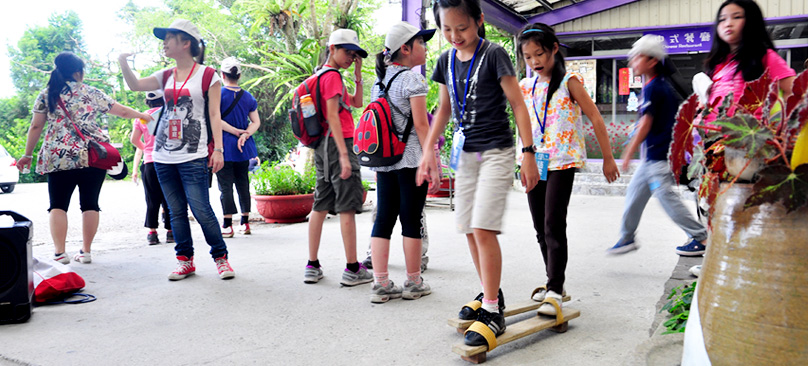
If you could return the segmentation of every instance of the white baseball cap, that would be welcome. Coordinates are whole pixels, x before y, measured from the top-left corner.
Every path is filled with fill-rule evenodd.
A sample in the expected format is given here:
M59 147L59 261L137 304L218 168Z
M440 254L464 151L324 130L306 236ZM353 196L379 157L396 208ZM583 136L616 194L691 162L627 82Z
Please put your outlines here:
M388 49L393 52L397 51L403 45L415 36L422 36L425 42L432 38L436 30L432 29L419 30L418 28L409 23L404 21L400 21L393 25L389 30L386 36L384 46Z
M153 90L155 91L151 91L147 92L146 96L146 100L154 100L163 98L163 94L162 90Z
M236 74L241 74L241 65L239 61L234 57L228 57L222 61L221 68L221 70L225 72L226 73L231 73L232 68L236 67Z
M202 42L201 34L198 29L194 24L187 20L183 19L176 19L169 27L165 28L154 28L153 33L157 38L161 39L165 39L167 31L177 32L180 31L186 33L192 37L198 42Z
M356 51L359 56L366 58L368 54L365 50L360 47L357 34L355 31L348 29L337 29L331 33L328 43L328 46L334 45L338 45L343 47L343 48Z
M649 34L642 37L634 43L632 48L628 54L629 58L632 58L640 54L655 58L655 59L662 60L668 55L663 37L655 35Z

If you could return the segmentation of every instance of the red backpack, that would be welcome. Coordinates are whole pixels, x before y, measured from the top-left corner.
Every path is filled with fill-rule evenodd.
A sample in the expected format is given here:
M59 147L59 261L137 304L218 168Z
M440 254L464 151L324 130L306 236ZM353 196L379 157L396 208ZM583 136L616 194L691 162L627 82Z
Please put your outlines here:
M292 103L292 108L288 112L290 122L294 136L305 146L314 149L318 146L322 138L328 135L328 124L326 116L321 112L324 110L320 88L320 78L328 72L335 72L342 77L338 70L333 68L324 68L309 77L298 86L294 91ZM306 95L310 95L315 109L315 114L309 117L304 117L303 110L300 102L301 98ZM345 108L342 98L340 98L340 110ZM343 95L345 95L345 89L343 84Z
M206 66L203 73L201 89L202 88L204 100L204 115L206 123L208 142L208 157L213 153L214 143L212 135L212 131L209 114L209 104L208 93L211 81L213 77L216 73L216 69L211 67ZM162 76L162 80L163 90L165 90L167 81L176 68L175 67L164 70ZM155 136L159 126L159 121L162 117L163 112L168 104L165 102L157 121L158 125L155 128Z
M395 105L388 100L388 93L392 84L396 77L406 70L402 70L392 77L386 86L379 81L380 94L378 98L369 104L364 111L355 130L353 151L358 157L359 164L363 166L372 167L390 166L398 162L402 159L405 149L407 140L413 126L412 112L407 116L408 121L404 131L403 138L399 138L399 134L394 123L391 108L398 113L403 114Z

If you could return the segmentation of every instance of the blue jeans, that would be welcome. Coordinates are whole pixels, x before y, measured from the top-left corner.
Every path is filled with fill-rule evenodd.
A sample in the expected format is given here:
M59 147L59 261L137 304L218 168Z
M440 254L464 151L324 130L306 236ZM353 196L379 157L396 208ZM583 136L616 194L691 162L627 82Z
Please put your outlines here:
M227 249L219 228L217 219L210 205L207 158L202 158L179 164L165 164L155 162L154 166L161 186L169 207L173 234L176 242L175 247L176 255L190 257L194 255L193 243L187 209L188 205L197 221L200 225L207 243L211 246L210 254L214 259L227 255Z
M652 196L656 196L664 210L671 219L693 239L701 242L707 239L708 235L706 228L698 221L692 215L683 204L680 197L674 190L675 181L669 167L668 162L664 161L643 161L633 175L626 193L626 198L621 229L621 241L633 240L641 217L645 207Z

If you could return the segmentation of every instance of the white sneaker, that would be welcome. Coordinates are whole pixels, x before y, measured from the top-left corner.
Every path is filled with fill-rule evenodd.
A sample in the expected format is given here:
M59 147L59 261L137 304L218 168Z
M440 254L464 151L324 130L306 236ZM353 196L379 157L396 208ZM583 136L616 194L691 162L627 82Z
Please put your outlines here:
M533 295L532 299L535 301L540 302L544 301L545 298L547 294L547 291L544 287L537 292ZM565 288L562 292L562 297L568 296L567 295Z
M251 235L251 231L249 223L246 223L241 225L239 230L239 234L246 235Z
M689 272L695 276L696 277L700 277L700 274L702 269L702 265L695 265L689 269Z
M92 262L91 256L91 252L84 252L80 250L77 254L75 254L73 258L74 260L83 264L88 264Z
M550 303L545 302L540 306L538 310L537 310L539 314L553 316L557 314L556 308ZM553 291L547 291L545 298L546 301L548 297L549 298L553 298L557 303L560 310L562 306L562 296L558 294Z
M55 254L53 258L53 260L66 265L70 264L70 259L67 255L66 253L62 253L58 255Z

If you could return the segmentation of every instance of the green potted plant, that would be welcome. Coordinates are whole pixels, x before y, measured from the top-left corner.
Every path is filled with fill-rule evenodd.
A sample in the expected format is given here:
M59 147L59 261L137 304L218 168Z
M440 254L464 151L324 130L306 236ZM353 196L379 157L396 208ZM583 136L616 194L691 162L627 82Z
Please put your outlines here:
M695 95L683 103L677 115L670 154L671 169L677 177L686 166L688 178L702 178L698 196L709 205L708 219L710 234L694 304L703 334L703 343L713 364L760 363L774 353L785 359L808 359L808 338L803 336L808 324L808 309L803 305L808 292L804 282L808 275L804 253L808 246L808 129L808 72L803 72L793 82L793 94L784 100L779 94L778 84L765 73L760 79L746 83L743 94L736 104L732 96L701 109ZM712 125L699 124L697 116L716 110L719 116ZM737 111L731 117L727 112L732 107Z
M251 174L251 181L255 194L253 195L258 213L262 215L267 223L288 223L303 222L311 211L314 200L314 188L316 180L313 169L307 167L306 172L301 174L288 165L282 164L270 165L266 162L257 170Z
M375 190L371 182L363 180L360 182L362 183L363 191L363 199L362 197L363 204L366 201L368 192L369 191Z

